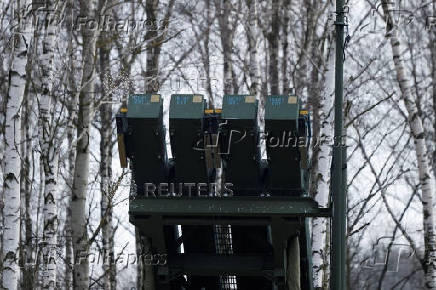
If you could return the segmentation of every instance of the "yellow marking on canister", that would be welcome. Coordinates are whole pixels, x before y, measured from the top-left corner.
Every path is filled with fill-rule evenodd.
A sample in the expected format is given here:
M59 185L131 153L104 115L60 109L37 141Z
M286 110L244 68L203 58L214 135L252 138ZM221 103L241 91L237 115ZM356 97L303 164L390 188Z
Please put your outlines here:
M192 101L194 103L201 103L203 100L202 96L200 95L194 95Z
M254 103L255 101L255 96L245 96L245 103Z
M155 94L151 96L151 102L159 102L160 100L160 95L156 94Z
M216 110L212 109L207 109L203 111L207 114L218 113L222 113L222 109L214 109Z
M289 96L288 99L288 104L296 104L298 99L297 98L296 96Z

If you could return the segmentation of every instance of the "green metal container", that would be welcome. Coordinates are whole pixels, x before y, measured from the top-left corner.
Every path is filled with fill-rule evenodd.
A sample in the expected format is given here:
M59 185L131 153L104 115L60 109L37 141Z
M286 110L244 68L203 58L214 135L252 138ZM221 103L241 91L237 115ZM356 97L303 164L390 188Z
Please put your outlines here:
M170 119L202 119L204 114L205 105L205 101L203 95L197 94L171 94L170 109L170 116L169 114Z
M304 193L304 187L305 183L300 161L301 161L301 154L299 148L299 121L300 101L297 96L283 95L272 95L266 97L265 114L265 119L266 143L268 159L268 190L275 195L300 195Z
M158 94L134 94L129 96L127 118L154 119L158 119L162 118L162 109L163 104L161 96Z
M160 94L135 94L129 96L127 116L128 127L126 140L133 173L133 178L137 188L137 194L141 195L145 193L145 184L150 183L157 184L167 182L167 156L165 142L165 129L163 123L163 102Z
M234 195L260 195L262 192L262 178L264 169L261 165L261 158L259 142L259 133L257 121L258 102L253 95L225 95L223 99L222 112L222 120L225 121L220 127L220 138L221 152L224 163L225 176L226 182L233 183Z
M175 165L174 180L177 183L207 183L209 178L205 162L204 146L203 142L203 120L205 105L205 101L202 95L194 94L175 94L171 96L169 116L170 130L170 137L171 147Z

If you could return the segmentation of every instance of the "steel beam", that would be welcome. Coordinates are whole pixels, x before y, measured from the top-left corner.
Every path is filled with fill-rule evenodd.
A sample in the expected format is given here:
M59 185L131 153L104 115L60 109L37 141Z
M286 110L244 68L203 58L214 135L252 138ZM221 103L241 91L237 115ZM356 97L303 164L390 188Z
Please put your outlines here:
M254 254L248 255L224 255L214 254L193 253L189 254L179 254L168 258L168 264L171 265L171 270L178 270L186 275L205 276L228 275L257 276L262 272L269 273L272 277L274 268L273 259L271 255Z
M344 0L336 0L336 39L335 82L335 112L334 135L333 161L332 182L332 223L331 244L332 248L331 255L331 270L330 289L339 290L346 290L346 285L345 260L346 254L346 197L343 179L343 169L345 162L343 158L342 134L343 128L343 91L344 33L345 21Z
M193 216L214 217L216 218L233 216L254 218L274 216L287 217L326 217L330 216L330 212L328 208L319 208L317 203L311 197L287 197L283 196L271 197L252 197L248 196L244 197L189 197L184 196L180 197L139 197L130 201L129 215L134 216L159 215L184 217Z

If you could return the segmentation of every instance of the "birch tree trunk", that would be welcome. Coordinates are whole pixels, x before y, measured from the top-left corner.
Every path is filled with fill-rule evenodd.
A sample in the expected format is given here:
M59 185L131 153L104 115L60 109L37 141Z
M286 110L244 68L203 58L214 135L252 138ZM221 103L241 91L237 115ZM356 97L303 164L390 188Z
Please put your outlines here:
M393 26L394 22L390 12L394 11L393 2L383 1L382 4L385 21L387 25L387 37L389 38L396 72L396 76L401 92L401 96L408 113L409 124L411 133L414 140L416 157L417 157L419 178L422 194L423 218L424 242L425 252L424 257L424 261L425 284L427 289L436 289L436 236L434 230L434 217L433 198L434 192L429 163L427 156L427 148L425 142L425 135L422 120L419 115L416 100L411 91L410 77L407 73L404 63L404 59L400 50L400 42L397 28Z
M195 33L196 39L199 43L199 48L201 55L201 57L205 74L205 83L207 92L209 96L208 97L209 108L214 110L214 95L212 89L211 71L210 69L211 65L210 56L210 29L213 21L212 16L211 9L211 5L210 1L204 1L205 7L205 14L204 19L206 20L207 26L202 35L197 32L193 26L193 31ZM190 21L194 26L192 14L190 14Z
M436 116L436 29L429 29L429 36L430 40L429 42L429 46L431 54L431 67L432 87L433 110L433 116ZM432 166L434 179L436 179L436 150L434 150L432 157ZM433 139L436 145L436 118L434 118L433 123ZM436 14L436 1L433 1L432 8L432 15L435 16Z
M154 30L150 30L146 32L145 40L148 41L146 49L146 84L145 88L147 93L152 93L158 91L160 87L160 71L159 60L160 58L162 45L167 34L167 27L169 25L175 3L175 0L169 0L163 19L161 26ZM137 285L138 289L153 290L155 289L153 270L152 266L148 265L142 258L137 265ZM136 240L136 249L138 257L146 257L141 253L149 253L151 247L149 238L141 237L139 232L136 228L135 232ZM158 19L158 7L159 1L151 0L147 0L145 8L147 19Z
M3 288L11 290L18 289L20 274L20 269L18 263L19 259L20 225L20 164L21 122L21 107L25 88L26 78L26 68L28 48L30 44L32 32L32 19L26 13L28 8L32 8L31 2L29 0L21 2L22 6L16 6L17 13L13 16L15 17L16 30L12 38L13 44L12 65L9 72L9 87L6 102L4 138L5 138L4 159L4 172L3 197L5 202L3 212L2 259L3 257L2 278L2 284Z
M146 89L147 93L157 92L160 88L160 70L159 61L161 53L162 45L167 34L167 28L174 8L175 0L169 0L166 11L160 26L146 32L145 40L149 42L146 47L146 70L145 74L147 83L146 84ZM147 19L158 19L158 7L159 1L153 0L147 0L145 12L146 12Z
M269 51L269 72L268 74L270 77L269 81L270 85L270 92L273 96L279 94L279 59L278 61L279 53L279 43L280 21L279 14L280 4L280 0L272 0L271 26L271 30L268 35Z
M256 99L261 100L261 82L260 69L258 57L258 53L259 39L260 38L259 31L257 25L257 19L258 15L257 10L257 0L246 0L247 5L249 10L249 18L246 24L247 35L248 41L250 61L249 64L249 74L251 83L250 86L250 94L256 95Z
M334 56L334 40L331 44L328 49L326 61L325 78L325 86L324 93L320 101L319 110L320 133L317 139L315 146L319 146L318 151L318 156L316 164L313 169L316 180L314 180L316 190L315 199L321 207L328 207L330 176L330 168L332 157L331 141L329 137L333 135L332 117L331 110L333 106L334 80L334 69L335 65ZM327 260L325 254L327 227L327 219L323 218L314 218L312 222L312 234L313 232L312 246L313 254L312 252L314 275L314 288L323 288L324 274L327 266L326 264Z
M42 74L41 83L41 90L38 97L39 103L40 133L39 135L44 174L45 176L43 217L43 239L44 247L43 262L42 287L45 289L55 289L57 268L56 262L57 256L57 233L58 229L57 200L58 197L57 190L59 151L58 140L56 133L57 124L52 124L52 117L53 113L52 106L52 89L54 80L53 76L54 50L54 46L57 41L57 24L63 11L64 4L58 3L62 6L55 7L54 2L49 0L45 3L50 10L55 13L48 15L47 24L45 28L42 51L40 60Z
M44 197L44 204L43 213L44 217L43 240L43 271L42 280L44 289L56 289L56 274L57 270L56 266L57 250L57 230L58 226L57 207L56 201L57 197L57 178L59 154L53 146L49 145L50 141L49 131L45 130L49 127L44 124L43 129L42 138L44 139L43 144L42 156L43 160L45 178ZM47 118L44 122L44 123L48 122ZM46 116L47 112L43 114Z
M305 21L306 26L302 26L303 33L301 41L302 45L300 50L295 74L296 75L295 86L295 91L298 96L303 97L307 91L308 83L308 67L309 59L311 52L311 47L313 44L313 35L316 28L315 18L315 14L318 13L319 6L317 5L316 1L305 1L301 8L305 8L303 17Z
M291 14L290 8L291 0L284 0L283 7L283 17L282 22L283 20L282 29L283 33L282 40L282 48L283 54L282 67L283 89L283 94L290 94L290 80L288 70L288 59L290 54L289 49L289 41L288 36L289 32L288 28L290 21L290 12Z
M327 25L330 30L326 40L322 40L326 43L325 64L323 74L324 87L322 95L319 100L313 100L317 108L313 109L319 114L313 118L319 123L313 125L319 127L319 134L315 136L313 146L314 156L316 159L312 164L313 168L311 184L311 193L321 207L328 207L330 183L330 167L332 160L332 149L333 121L332 109L334 104L335 57L334 56L335 46L333 26L331 21L327 20ZM328 227L328 220L324 218L314 218L312 221L312 256L314 285L315 289L328 289L329 272L328 243L327 235ZM334 7L330 7L332 12ZM313 68L315 71L319 68ZM318 72L311 72L314 74Z
M145 40L151 42L146 48L146 74L145 72L146 80L146 91L149 93L157 92L160 88L159 77L159 63L160 45L153 45L152 42L156 40L158 33L157 28L155 28L150 30L146 32ZM159 2L160 1L148 0L146 2L146 11L145 9L147 19L157 19L157 10Z
M28 100L27 107L28 111L25 129L26 133L25 135L26 141L26 154L24 160L24 165L26 169L24 171L25 176L22 178L24 195L25 200L24 205L25 212L23 216L25 221L24 239L22 242L25 249L25 255L23 258L24 265L23 272L23 278L22 285L33 285L35 277L34 271L35 257L35 240L33 236L33 224L32 219L33 199L34 201L32 183L33 185L33 178L31 172L35 168L32 161L33 149L32 135L33 125L33 118L30 112L33 105L33 100Z
M204 39L203 43L204 49L203 59L206 76L207 90L209 94L209 105L210 103L212 109L214 109L214 98L213 96L212 85L210 67L210 49L209 45L210 41L210 29L212 20L211 9L210 1L205 1L206 3L206 11L208 27L207 32L206 30Z
M89 286L89 260L88 255L89 249L87 227L86 199L89 173L89 162L90 124L92 112L94 92L94 78L96 38L95 31L82 26L81 28L83 42L82 59L82 76L81 87L79 95L79 104L77 128L77 138L75 168L73 183L71 208L72 220L72 236L74 253L75 257L73 267L74 289L87 289ZM94 1L80 0L80 13L89 19L93 19L95 5Z
M157 92L160 88L159 71L159 66L160 46L162 45L157 42L158 33L156 28L151 30L148 30L145 36L145 40L151 43L146 46L146 70L145 74L146 78L145 89L147 93ZM137 288L140 289L154 290L154 281L153 270L151 266L147 265L143 259L139 260L137 266ZM136 248L137 256L142 258L142 253L147 253L150 246L149 240L145 237L141 237L138 229L135 229ZM146 19L157 19L157 10L159 2L152 0L147 0L145 4ZM151 44L156 40L156 45Z
M22 252L20 253L22 262L22 274L21 285L22 289L26 285L34 285L35 281L35 257L36 251L33 227L32 212L34 202L33 187L33 174L30 173L35 170L33 162L34 155L33 148L33 142L34 118L33 116L35 112L33 108L35 103L34 97L28 97L36 94L30 85L33 76L31 68L33 56L32 48L28 55L28 59L26 71L26 89L22 107L22 135L24 138L22 141L21 184L21 196L22 212L21 217L25 220L21 222L22 231L21 232L21 238ZM33 39L32 47L36 46Z
M160 48L155 47L152 45L147 45L146 50L146 73L145 71L146 80L145 89L147 93L152 93L158 91L160 87L159 72L159 64ZM152 267L146 263L141 258L137 265L137 288L140 289L154 290L154 276ZM135 229L136 248L137 256L142 257L142 253L147 253L150 247L150 243L149 239L145 237L141 237L138 229ZM148 0L146 2L145 10L147 19L157 19L157 15L158 1ZM145 36L145 40L151 42L157 40L157 29L148 30Z
M102 282L103 288L108 290L112 289L116 290L116 267L113 255L114 251L114 228L112 222L112 199L110 187L112 175L112 94L106 90L108 79L110 75L110 48L103 44L100 50L100 78L102 87L103 103L100 107L100 118L101 122L100 135L100 166L101 214L101 220L103 221L102 234L103 251L106 255L109 253L108 257L103 263L103 270L105 274L102 278ZM106 39L101 36L102 43L106 43Z
M237 93L238 89L237 86L237 81L234 76L232 59L232 55L233 39L234 33L230 25L231 4L229 0L220 1L215 1L216 8L218 11L218 22L220 29L220 37L223 54L223 66L224 88L224 94L230 94Z
M73 263L73 257L72 232L72 221L71 206L72 200L71 196L67 196L66 205L65 230L64 228L65 238L65 261L66 265L65 272L65 285L66 289L70 289L73 285L73 273L72 269ZM68 175L71 177L67 181L67 192L70 193L72 188L74 176L75 160L76 155L74 141L74 129L75 129L74 125L77 121L76 114L77 99L75 96L72 100L68 109L71 121L70 119L67 129L67 137L69 148L71 149L68 154ZM73 93L74 97L76 93Z
M68 64L69 62L68 71L67 90L69 91L70 101L67 106L69 119L67 125L67 143L70 149L68 153L68 180L66 180L67 186L66 190L67 194L65 205L66 210L64 231L65 237L65 287L67 290L72 288L73 284L73 260L74 260L72 240L72 216L71 212L72 210L71 206L72 200L72 191L74 179L74 174L76 151L76 147L74 133L76 129L75 124L77 124L77 114L78 96L74 73L75 73L73 41L73 31L68 30L68 49L69 55ZM67 15L71 15L67 19L69 28L70 26L71 28L75 20L72 13L73 5L73 0L69 0L67 4Z
M258 6L258 2L255 0L245 0L249 10L248 17L248 21L246 21L246 27L245 27L247 35L249 52L249 75L251 83L249 88L250 94L255 95L257 100L259 100L259 104L257 118L260 130L264 132L265 124L264 119L265 97L262 93L261 82L261 70L259 60L259 55L258 51L259 47L260 31L257 22L259 15L257 10ZM260 138L260 144L261 156L266 158L266 145L265 138Z
M136 283L137 289L142 289L145 287L142 285L146 285L146 280L145 265L143 259L138 259L138 261L136 269L137 272L136 277ZM145 246L143 244L140 233L137 227L135 227L135 239L136 251L137 257L141 257L142 252ZM144 242L147 243L148 246L148 242Z

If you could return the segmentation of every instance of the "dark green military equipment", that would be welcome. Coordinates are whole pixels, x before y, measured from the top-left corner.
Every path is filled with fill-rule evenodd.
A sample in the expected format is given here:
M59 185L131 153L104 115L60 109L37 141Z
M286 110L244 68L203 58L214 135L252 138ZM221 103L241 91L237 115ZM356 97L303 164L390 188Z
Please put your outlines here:
M301 112L298 98L294 96L270 96L266 97L265 128L267 140L268 166L262 166L259 142L258 115L258 104L254 97L249 95L224 95L222 109L205 109L205 101L202 95L190 94L176 94L171 96L169 112L170 137L173 160L167 160L162 102L160 95L130 95L128 108L123 108L117 118L117 127L121 164L125 167L128 158L138 187L131 187L140 194L145 182L175 184L176 193L184 196L141 195L130 201L130 220L151 243L151 253L166 254L166 263L155 266L156 289L222 289L231 289L234 284L240 289L286 289L285 280L300 279L302 289L312 290L311 261L311 250L307 216L330 216L330 209L320 209L312 198L302 195L307 187L308 168L307 147L310 135L309 118L307 111ZM214 174L223 162L225 182L232 183L233 196L211 196L211 191L197 198L197 184L218 182ZM180 193L179 184L194 183L190 197L185 186ZM299 279L292 275L287 267L293 267L301 273Z
M304 178L300 164L301 156L300 147L304 144L301 144L301 138L307 138L299 135L299 121L300 102L297 96L279 95L274 95L266 97L265 116L266 146L267 146L268 164L269 171L268 190L274 194L302 194L304 190Z
M203 133L203 120L205 105L205 101L202 95L186 94L175 94L171 96L169 116L170 138L172 152L175 163L174 182L179 183L205 183L209 182L209 173L205 164L204 140Z
M183 191L183 195L191 195L196 196L198 193L196 186L201 183L209 183L211 179L212 170L206 166L206 159L205 141L208 136L204 132L204 120L205 101L202 95L192 94L175 94L171 96L169 116L170 128L170 139L174 163L174 177L173 181L177 184L183 183L185 184L190 183L194 185L194 189L192 192L185 187ZM185 252L190 254L195 253L214 253L215 249L213 227L209 225L208 226L194 225L182 225L181 229L184 237L183 242ZM200 286L213 285L218 285L218 277L200 277L194 275L190 276L191 287L200 289Z
M167 181L167 158L165 142L165 129L163 123L163 103L160 94L137 94L130 95L128 103L127 118L128 127L127 132L127 145L129 157L133 171L135 183L137 187L137 194L144 194L145 188L145 183L159 184Z
M220 126L220 135L221 151L224 162L225 181L231 183L235 196L247 195L258 196L262 194L263 176L265 168L261 166L261 157L259 139L259 129L257 124L258 102L253 95L225 95L223 98L222 109L222 126ZM240 254L247 255L260 252L267 257L272 257L272 246L268 240L268 227L264 225L254 226L248 226L234 225L231 227L232 235L233 252L237 255ZM262 278L244 277L238 277L238 287L243 289L267 287L268 281Z
M224 161L225 178L226 182L232 183L234 191L237 195L260 195L262 192L263 173L261 163L261 157L259 141L259 131L257 123L258 102L253 95L227 95L223 97L222 113L221 117L223 121L220 127L220 136L221 154Z

